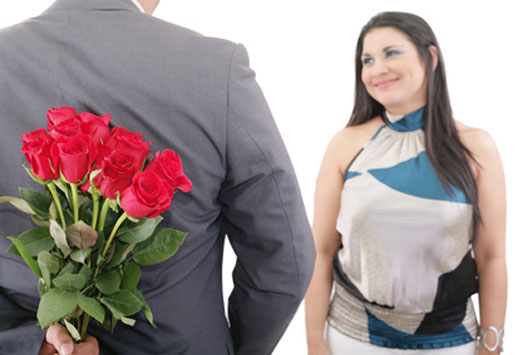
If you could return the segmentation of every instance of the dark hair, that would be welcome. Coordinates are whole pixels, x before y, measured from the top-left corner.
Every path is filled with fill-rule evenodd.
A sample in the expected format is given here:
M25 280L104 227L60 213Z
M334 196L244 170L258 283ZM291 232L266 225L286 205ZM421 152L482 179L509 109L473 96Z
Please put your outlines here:
M385 108L369 95L361 79L363 41L367 33L374 28L391 27L403 32L415 46L420 57L425 67L427 86L426 93L427 100L424 112L424 123L423 130L425 135L426 149L427 154L445 190L452 196L451 184L461 189L473 207L473 237L475 236L478 224L481 219L478 203L478 193L476 183L468 158L476 162L472 154L460 140L452 115L452 110L448 93L444 64L439 45L431 28L422 18L414 14L399 12L382 12L373 17L362 29L357 42L355 63L356 75L354 108L347 126L352 126L361 124L376 116L383 116ZM432 69L432 56L429 50L429 46L435 46L437 50L438 64L435 70Z

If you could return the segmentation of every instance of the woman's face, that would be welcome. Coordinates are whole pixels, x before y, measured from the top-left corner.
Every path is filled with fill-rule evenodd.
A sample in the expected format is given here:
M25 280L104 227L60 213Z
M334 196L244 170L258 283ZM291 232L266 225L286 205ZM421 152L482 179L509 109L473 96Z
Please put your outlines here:
M369 95L386 108L390 113L403 115L412 112L426 104L426 82L425 67L419 55L415 46L404 33L391 27L379 27L371 30L364 36L362 52L362 71L361 78Z

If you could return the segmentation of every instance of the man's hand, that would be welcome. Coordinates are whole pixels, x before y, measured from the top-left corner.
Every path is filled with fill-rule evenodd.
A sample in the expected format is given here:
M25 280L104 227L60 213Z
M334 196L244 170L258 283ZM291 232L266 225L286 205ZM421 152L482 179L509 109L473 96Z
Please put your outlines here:
M83 343L75 344L74 343L67 330L61 324L55 324L47 329L44 341L40 351L39 355L53 355L57 354L64 355L99 355L99 349L97 339L89 335Z

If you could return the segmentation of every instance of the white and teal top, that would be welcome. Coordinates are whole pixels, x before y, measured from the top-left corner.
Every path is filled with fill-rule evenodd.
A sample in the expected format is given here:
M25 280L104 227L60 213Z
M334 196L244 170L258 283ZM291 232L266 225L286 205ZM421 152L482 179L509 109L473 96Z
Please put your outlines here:
M405 116L383 115L385 123L355 157L348 167L342 192L337 228L342 237L342 245L334 261L335 294L330 306L329 323L339 331L356 339L391 348L412 349L428 349L454 346L473 341L476 336L477 323L469 297L477 291L476 265L471 253L472 224L472 206L462 191L453 186L451 195L444 189L425 151L425 139L423 130L424 112L422 108Z

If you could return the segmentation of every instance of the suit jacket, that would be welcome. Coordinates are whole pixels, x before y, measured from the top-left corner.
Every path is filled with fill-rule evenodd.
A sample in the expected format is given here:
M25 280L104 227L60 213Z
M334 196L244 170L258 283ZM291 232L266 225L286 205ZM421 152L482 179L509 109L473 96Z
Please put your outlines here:
M144 134L153 151L172 148L181 156L185 172L194 184L192 192L185 194L177 191L171 208L164 215L164 224L189 233L179 252L164 263L142 268L141 287L152 309L158 328L154 330L140 313L134 328L118 323L113 335L92 323L88 332L98 338L102 354L270 354L299 306L311 276L315 253L310 231L293 169L266 102L254 78L244 47L225 40L210 38L141 13L130 0L58 0L41 15L0 31L0 144L1 150L0 195L17 195L18 186L40 188L23 171L20 135L46 125L46 111L52 107L68 106L101 115L111 113L113 124ZM41 345L44 332L36 325L35 313L38 305L37 279L19 258L5 252L10 243L5 236L18 234L32 227L29 217L2 203L0 212L0 354L36 354ZM227 234L238 260L233 272L234 287L228 302L228 321L225 315L221 274L224 239Z

